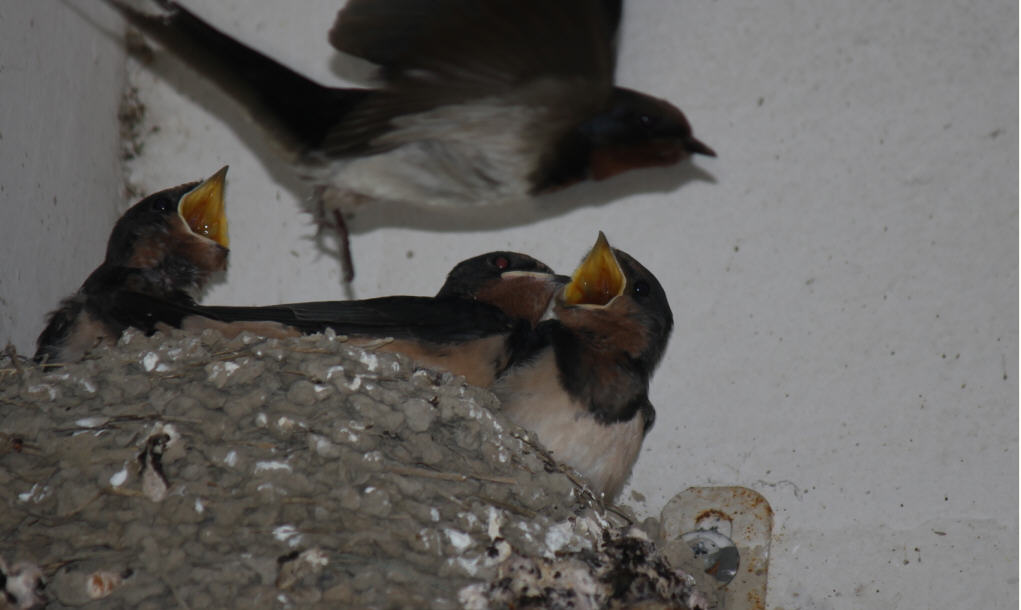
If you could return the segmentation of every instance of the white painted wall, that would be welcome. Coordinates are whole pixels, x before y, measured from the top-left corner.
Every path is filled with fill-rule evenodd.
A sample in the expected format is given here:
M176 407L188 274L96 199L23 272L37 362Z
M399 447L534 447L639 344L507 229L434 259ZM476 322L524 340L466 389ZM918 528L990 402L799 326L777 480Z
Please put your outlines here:
M578 186L510 213L474 214L452 231L438 231L439 217L419 215L355 221L356 297L432 293L453 262L498 247L528 252L567 273L601 230L657 274L669 293L676 320L674 338L651 388L660 415L637 464L631 488L645 497L639 508L654 515L670 496L690 485L741 484L763 492L776 512L768 605L775 608L897 608L1016 607L1018 599L1018 185L1018 5L1006 1L910 0L858 3L630 1L622 37L619 82L676 101L720 158L697 160L694 166L634 173L606 183ZM212 289L206 302L252 304L342 297L336 261L314 249L309 215L299 213L302 191L235 107L207 83L193 81L179 65L158 57L153 65L129 70L149 109L144 155L129 166L129 180L148 191L206 176L228 162L232 257L228 280ZM299 6L267 0L191 0L186 4L259 48L324 81L339 82L325 37L338 0L307 0ZM25 210L22 199L51 201L36 176L68 152L10 130L32 116L84 55L27 35L56 76L22 75L30 104L12 120L4 103L0 159L31 145L41 152L2 163L5 209ZM3 331L20 343L38 330L37 306L73 289L70 270L40 285L5 259L0 293L4 298ZM70 222L51 229L62 254L41 268L91 267L100 258L96 240ZM13 14L86 29L96 27L66 6L42 2ZM3 227L4 235L45 237L50 215ZM97 167L114 145L106 139L98 151L77 144L73 157ZM66 161L53 188L76 187L81 175ZM0 96L10 97L11 55L2 54ZM57 199L107 205L109 191ZM22 33L3 7L0 33ZM112 94L94 79L78 95ZM26 262L35 259L31 240L16 250ZM28 283L38 295L32 303L20 296ZM98 33L88 41L105 49L108 42Z
M0 2L0 344L13 343L20 352L31 356L46 313L81 284L86 276L102 260L106 239L113 223L126 206L120 189L123 182L120 160L117 109L124 82L124 57L120 25L114 14L98 10L86 12L66 1Z

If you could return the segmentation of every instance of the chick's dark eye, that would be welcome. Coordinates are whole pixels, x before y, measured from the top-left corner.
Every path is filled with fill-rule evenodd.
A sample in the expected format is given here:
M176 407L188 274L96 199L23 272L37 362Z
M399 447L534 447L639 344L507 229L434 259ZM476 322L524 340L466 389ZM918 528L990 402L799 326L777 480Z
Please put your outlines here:
M161 212L168 212L172 210L173 206L170 200L162 197L160 197L154 201L153 205L155 209Z
M636 282L632 290L634 295L638 297L643 297L648 295L650 291L650 287L648 283L641 280Z
M501 270L507 269L510 265L509 259L503 256L498 256L492 260L495 267Z
M655 122L652 116L645 114L639 114L638 120L642 127L647 128L651 128Z

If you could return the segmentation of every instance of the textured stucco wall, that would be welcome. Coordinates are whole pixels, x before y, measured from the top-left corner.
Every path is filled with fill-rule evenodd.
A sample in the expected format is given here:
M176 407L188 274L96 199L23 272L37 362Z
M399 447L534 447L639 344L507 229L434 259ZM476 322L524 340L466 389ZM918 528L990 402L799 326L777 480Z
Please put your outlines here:
M776 512L768 605L787 608L1012 607L1017 604L1018 390L1018 71L1017 4L1003 1L909 0L838 5L804 1L711 3L646 0L628 3L617 80L677 102L720 157L679 168L632 173L606 183L583 185L514 210L471 214L445 231L446 217L416 213L386 220L368 212L355 222L356 297L432 293L454 261L494 248L521 249L568 273L601 230L657 274L671 298L677 327L650 396L660 415L635 470L629 501L652 513L688 485L746 485L766 495ZM206 176L228 162L232 258L227 280L211 289L207 303L261 303L342 297L336 261L314 249L309 215L299 213L302 191L251 125L212 87L158 56L154 64L128 70L148 109L144 155L128 167L128 180L148 191ZM296 5L262 0L192 0L186 4L261 49L324 81L339 82L325 33L337 8L337 0L310 0ZM99 246L69 246L81 233L74 225L60 225L66 256L53 264L92 268ZM62 278L46 282L50 299L77 284ZM44 224L21 225L6 233L44 235ZM7 115L0 155L12 154ZM53 4L68 13L60 18L87 27L66 5ZM5 260L3 298L15 286ZM10 178L5 176L4 206L11 207ZM43 173L45 157L23 166ZM12 78L7 54L0 79ZM37 319L12 318L24 330ZM45 154L71 155L61 144Z

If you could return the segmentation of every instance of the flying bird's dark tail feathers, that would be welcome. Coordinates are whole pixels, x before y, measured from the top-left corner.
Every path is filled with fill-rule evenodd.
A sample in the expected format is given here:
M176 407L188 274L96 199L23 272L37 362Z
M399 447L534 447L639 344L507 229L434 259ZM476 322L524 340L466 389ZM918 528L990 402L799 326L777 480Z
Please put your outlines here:
M162 14L147 14L129 6L122 0L107 0L130 24L159 42L194 69L222 88L248 111L254 120L277 135L286 146L301 152L317 147L328 133L352 107L369 94L369 90L325 87L287 67L218 30L172 0L156 0L167 11Z

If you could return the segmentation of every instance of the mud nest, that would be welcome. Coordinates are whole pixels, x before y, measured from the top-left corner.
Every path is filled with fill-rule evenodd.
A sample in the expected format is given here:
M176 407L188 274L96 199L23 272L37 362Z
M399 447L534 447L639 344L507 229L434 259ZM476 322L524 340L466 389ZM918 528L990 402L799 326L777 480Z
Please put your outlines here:
M575 607L715 607L687 573L673 568L655 551L656 522L635 525L626 509L601 506L576 475L559 467L526 432L503 419L494 396L451 375L422 369L404 356L354 348L332 334L282 341L243 334L229 341L213 333L145 336L128 331L116 347L101 348L83 363L44 370L10 354L0 361L0 561L8 605L57 608L92 603L105 608L340 607Z

